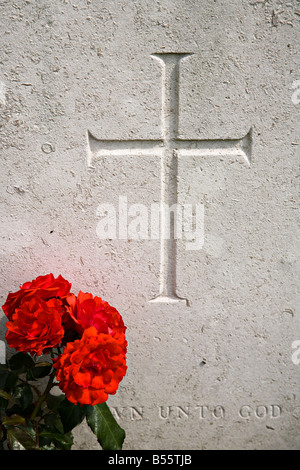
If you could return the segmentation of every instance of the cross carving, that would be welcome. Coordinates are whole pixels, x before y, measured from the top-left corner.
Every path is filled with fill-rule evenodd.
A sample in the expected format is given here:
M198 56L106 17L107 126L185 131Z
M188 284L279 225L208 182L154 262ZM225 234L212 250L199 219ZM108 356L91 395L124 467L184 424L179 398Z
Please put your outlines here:
M183 157L191 155L197 157L233 157L240 160L250 167L251 149L251 129L244 138L228 139L211 139L207 140L195 139L183 139L178 136L179 102L179 70L181 60L193 54L185 53L161 53L151 55L162 63L162 111L161 120L162 130L160 139L146 140L139 139L117 140L100 139L94 136L88 131L88 140L89 144L88 159L89 167L96 160L104 156L142 155L154 155L161 158L161 203L169 207L177 203L177 178L178 156ZM169 232L170 236L167 236L166 231L167 224L162 221L160 235L161 244L160 263L160 290L158 296L150 301L172 303L183 302L188 304L187 299L180 298L177 294L176 259L176 240L174 236L174 221L170 220Z

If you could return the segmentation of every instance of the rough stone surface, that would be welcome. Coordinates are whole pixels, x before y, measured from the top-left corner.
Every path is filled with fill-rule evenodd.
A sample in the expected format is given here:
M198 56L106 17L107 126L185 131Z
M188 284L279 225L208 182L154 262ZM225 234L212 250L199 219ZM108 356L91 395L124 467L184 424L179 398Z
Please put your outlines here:
M124 449L299 449L300 440L299 356L291 344L300 338L298 283L299 231L297 216L299 207L299 117L300 105L299 46L300 2L239 0L225 1L88 0L2 0L0 7L1 36L0 59L1 233L1 300L22 283L45 273L63 274L73 285L73 291L89 291L104 298L120 311L128 328L128 373L115 396L108 403L127 434ZM185 240L177 241L177 252L166 268L176 295L189 302L150 302L162 289L160 240L98 239L99 204L112 204L118 209L120 195L127 198L128 205L143 204L148 208L160 201L163 185L174 180L178 204L204 205L204 244L200 250L187 250ZM161 121L168 122L168 104L177 104L178 134L184 140L206 140L205 152L165 152L165 159L176 159L176 174L163 180L160 155L125 150L100 156L101 139L123 142L149 140L160 140L168 134ZM193 52L179 63L179 96L164 104L164 64L151 54ZM215 139L224 146L245 136L253 129L246 148L250 163L225 150L210 152ZM75 430L76 449L100 448L84 422ZM5 322L2 317L0 340L4 338Z

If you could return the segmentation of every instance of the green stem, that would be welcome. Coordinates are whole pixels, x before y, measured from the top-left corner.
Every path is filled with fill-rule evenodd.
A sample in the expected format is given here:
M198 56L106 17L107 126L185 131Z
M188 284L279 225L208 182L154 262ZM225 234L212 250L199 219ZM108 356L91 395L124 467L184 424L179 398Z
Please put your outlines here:
M52 388L55 375L55 370L54 368L49 378L49 380L44 392L39 398L31 415L30 420L34 420L36 417L41 407L42 403L46 400L51 389Z

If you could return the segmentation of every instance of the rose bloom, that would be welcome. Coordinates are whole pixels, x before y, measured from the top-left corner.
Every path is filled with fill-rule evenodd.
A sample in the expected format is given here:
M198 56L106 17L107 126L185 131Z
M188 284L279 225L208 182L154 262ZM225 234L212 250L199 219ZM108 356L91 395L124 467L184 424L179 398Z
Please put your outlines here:
M102 333L109 334L119 341L120 344L123 344L124 354L126 351L126 344L125 333L126 329L122 317L118 311L107 302L96 296L94 298L92 294L79 291L78 295L71 294L67 296L66 301L67 302L66 309L70 318L70 322L64 327L74 329L79 333L80 337L86 329L94 325L98 333Z
M107 400L109 394L115 394L118 388L120 382L126 373L127 368L126 363L126 358L122 347L116 339L109 334L103 333L98 333L96 328L93 326L86 329L83 333L81 339L67 343L62 355L55 359L53 367L56 369L56 377L59 383L59 387L65 394L67 399L74 404L80 403L81 404L94 405L103 403Z
M12 315L12 319L6 323L7 330L6 337L7 342L10 347L22 352L28 352L34 354L40 355L44 352L60 343L64 335L64 330L62 326L62 317L63 307L62 302L58 299L52 299L45 301L36 297L30 299L22 302L20 308L16 308Z
M11 293L8 296L5 303L2 308L6 316L11 320L15 309L18 308L23 301L27 301L34 297L37 297L46 301L54 297L59 297L63 300L70 292L71 284L60 275L56 279L51 272L50 274L38 277L33 281L24 283L17 292Z

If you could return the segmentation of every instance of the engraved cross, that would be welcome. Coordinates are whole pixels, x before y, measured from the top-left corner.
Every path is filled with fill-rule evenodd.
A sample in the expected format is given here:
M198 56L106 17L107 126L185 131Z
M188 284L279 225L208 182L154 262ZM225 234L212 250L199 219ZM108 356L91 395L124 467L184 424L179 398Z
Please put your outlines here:
M144 140L140 139L116 140L99 139L88 132L89 149L88 156L88 162L91 167L92 162L104 156L141 155L158 155L161 159L161 202L164 207L170 207L177 202L178 155L183 156L233 157L241 160L248 166L250 165L251 149L251 130L245 137L237 139L212 139L208 140L192 139L182 139L178 134L179 104L179 68L181 60L192 54L186 53L161 53L152 55L162 63L162 114L161 118L162 128L162 139ZM165 302L170 303L181 302L188 303L187 299L182 299L177 295L176 256L176 240L174 236L174 220L170 220L170 227L164 219L161 224L160 235L161 244L160 263L160 291L158 295L152 302Z

